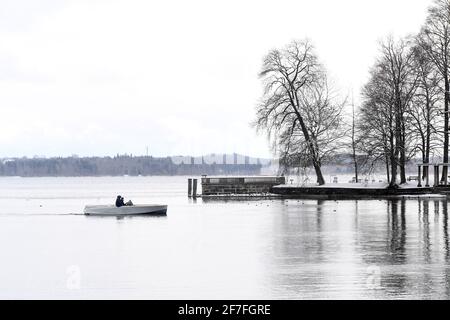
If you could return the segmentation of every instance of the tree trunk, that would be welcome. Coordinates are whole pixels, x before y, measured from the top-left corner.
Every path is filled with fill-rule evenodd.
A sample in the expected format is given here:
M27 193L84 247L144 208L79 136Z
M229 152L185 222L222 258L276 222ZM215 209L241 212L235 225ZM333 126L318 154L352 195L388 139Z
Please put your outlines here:
M305 124L302 117L299 112L298 109L294 108L301 129L308 146L310 150L311 155L311 159L317 178L317 183L320 185L325 185L325 181L323 175L321 171L321 166L320 162L314 142L311 139L311 137Z
M444 75L445 84L445 88L444 111L444 140L443 161L444 163L448 163L449 136L449 108L450 92L449 94L450 86L447 72L446 71ZM444 165L443 169L441 181L443 182L448 180L446 178L448 174L448 167Z
M354 164L354 170L355 174L356 182L358 182L358 167L355 151L353 152Z
M404 121L402 121L400 137L401 141L400 148L400 162L399 160L400 166L400 184L404 184L407 182L406 177L406 172L405 168L406 164L406 139L405 134L406 136Z
M406 182L406 169L405 171L406 158L404 149L403 146L400 152L399 166L400 168L400 184L405 184Z
M325 181L322 172L321 173L321 168L319 164L314 164L313 163L317 178L317 183L320 185L324 185L325 183Z
M315 170L317 178L317 183L320 185L325 185L325 181L321 170L321 166L320 159L318 153L319 148L315 142L316 140L314 139L316 139L314 135L311 135L313 136L309 136L313 139L311 142L311 147L314 151L313 158L313 163Z
M352 100L352 144L353 158L355 175L356 183L358 183L358 166L356 154L356 150L355 133L355 113L353 101L353 97Z
M397 164L395 158L395 157L392 153L391 155L390 163L391 167L391 177L390 186L394 186L396 185L397 171Z
M431 104L430 97L428 89L426 89L426 128L426 132L425 137L422 137L423 143L423 162L424 164L428 164L430 160L430 156L431 132ZM424 167L423 178L424 180L429 174L429 167Z
M421 146L422 158L422 162L424 165L426 158L426 138L424 134L421 134ZM421 175L422 180L425 179L425 172L422 172L422 177Z
M387 147L388 141L387 137L385 133L383 133L383 137L384 147L383 146L384 152L386 170L387 182L390 183L389 163L389 158L388 151Z
M386 169L387 179L388 183L390 183L389 162L389 158L387 152L384 154L386 154L386 158L385 161L386 165Z
M396 84L395 91L396 96L395 105L395 157L396 163L395 165L400 167L400 184L406 183L405 163L406 161L405 138L405 134L404 117L402 104L401 91L398 84ZM393 177L396 181L396 178L393 172ZM397 172L397 168L395 171Z
M430 105L427 98L427 118L426 139L424 147L423 159L423 163L425 164L429 164L430 158L430 153L431 135L430 114ZM430 167L426 166L423 171L423 176L424 180L428 175L429 177L429 168Z
M396 185L397 168L397 164L396 155L397 151L393 149L397 149L397 148L394 144L394 134L395 133L391 132L390 141L391 150L390 151L390 159L391 173L390 186L392 186Z
M400 105L401 101L398 97L396 102L395 119L395 132L391 139L391 184L389 185L393 186L397 184L397 175L399 163L399 156L401 153L402 140L401 127L401 123L400 116L401 118ZM402 169L401 165L400 167L401 171Z

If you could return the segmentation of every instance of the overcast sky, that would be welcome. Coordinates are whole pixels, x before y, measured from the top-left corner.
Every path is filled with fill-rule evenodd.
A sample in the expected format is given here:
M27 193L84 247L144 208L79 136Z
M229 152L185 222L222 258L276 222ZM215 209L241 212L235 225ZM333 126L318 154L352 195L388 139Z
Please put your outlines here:
M261 94L261 83L257 76L263 57L270 49L283 46L293 39L311 38L321 59L345 95L354 90L356 101L377 53L377 41L390 34L401 36L418 31L426 15L426 9L432 0L357 0L233 1L185 1L136 1L132 0L100 1L0 0L0 157L26 156L109 155L120 153L145 154L147 145L151 155L196 155L210 153L234 152L267 158L271 153L265 135L258 136L249 124L254 118L255 106Z

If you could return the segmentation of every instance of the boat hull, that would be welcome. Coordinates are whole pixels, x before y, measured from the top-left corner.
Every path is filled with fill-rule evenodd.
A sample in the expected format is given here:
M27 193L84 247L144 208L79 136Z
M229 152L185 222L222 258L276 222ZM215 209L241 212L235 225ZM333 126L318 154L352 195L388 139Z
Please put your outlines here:
M84 214L87 215L112 216L118 216L141 215L165 215L167 211L167 205L142 205L124 206L120 207L103 205L89 205L84 208Z

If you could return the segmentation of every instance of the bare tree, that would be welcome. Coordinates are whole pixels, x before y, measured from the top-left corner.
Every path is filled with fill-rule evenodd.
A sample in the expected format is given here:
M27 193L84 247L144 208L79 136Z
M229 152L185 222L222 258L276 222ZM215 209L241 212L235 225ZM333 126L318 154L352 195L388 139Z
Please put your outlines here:
M357 116L354 103L353 96L352 94L352 101L351 120L350 139L350 143L351 153L353 161L355 178L356 182L358 182L359 170L358 151L363 150L363 145L362 147L361 143L363 140L361 135L360 135L358 131L357 120Z
M390 167L390 186L396 186L398 169L400 169L400 183L406 183L406 163L411 156L409 145L410 136L407 123L407 114L408 108L417 86L417 77L412 66L413 52L406 41L402 40L396 42L390 37L385 41L381 43L380 57L371 72L371 79L362 92L364 97L363 120L369 124L362 124L364 133L375 139L382 139L375 143L383 142L382 149L385 153L385 161ZM368 118L374 115L378 117L373 120ZM372 135L369 134L372 129Z
M360 150L368 159L372 164L382 161L385 163L386 169L387 181L391 183L391 177L390 172L392 157L395 148L394 144L395 138L393 105L393 93L390 87L386 85L378 69L375 68L371 70L371 76L369 81L364 87L362 92L363 100L358 116L357 126L358 130L358 137L363 141L360 145Z
M317 157L321 165L340 151L344 151L345 144L343 144L347 131L342 116L345 100L340 101L333 90L325 77L312 88L306 88L301 94L301 98L303 109L304 121L307 125L310 136L315 137L315 145L317 152ZM310 151L302 132L297 128L288 125L287 130L281 132L278 148L281 154L286 157L298 159L301 168L312 164L311 159ZM295 119L290 120L295 121Z
M415 141L415 147L421 154L422 162L426 164L430 163L430 157L438 145L439 140L438 132L440 115L438 103L440 102L441 92L439 85L441 78L439 73L426 53L420 45L414 48L414 72L418 75L417 88L413 97L412 102L408 110L411 129L411 133ZM428 174L428 167L424 167L423 178Z
M341 113L344 103L334 103L336 97L328 82L324 68L319 62L311 44L307 40L303 41L294 41L281 50L273 50L265 57L260 75L264 84L264 94L261 102L257 108L257 118L255 124L258 130L266 130L274 142L279 152L286 158L298 158L299 155L314 167L319 185L326 184L321 169L322 161L336 150L337 142L343 135L338 133L342 123Z
M418 42L437 69L442 77L444 97L444 130L443 162L448 164L449 140L449 123L450 83L449 75L450 61L450 0L434 0L433 4L428 10L428 16L424 25L418 37ZM448 175L448 169L444 166L441 180L446 181L445 177Z
M405 166L408 159L407 152L408 134L407 129L406 114L411 100L416 90L417 78L413 70L412 64L413 58L413 52L406 41L400 40L396 44L392 38L388 38L386 42L382 44L382 51L383 57L380 66L385 75L386 80L388 85L391 85L393 91L394 103L395 127L395 146L394 153L391 160L391 178L394 184L396 183L397 163L400 169L400 184L406 183L406 175Z

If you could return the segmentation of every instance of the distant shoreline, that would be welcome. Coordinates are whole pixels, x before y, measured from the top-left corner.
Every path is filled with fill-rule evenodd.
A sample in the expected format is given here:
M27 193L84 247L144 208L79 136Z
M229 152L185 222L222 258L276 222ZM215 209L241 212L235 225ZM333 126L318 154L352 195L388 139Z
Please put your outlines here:
M260 175L263 164L270 163L270 160L253 158L235 154L225 157L225 154L221 159L217 159L212 156L192 157L172 157L158 158L150 156L146 156L118 155L114 157L87 157L81 158L77 157L57 158L17 158L1 159L0 164L0 176L41 177L71 177L94 176L167 176L200 175L204 174L213 175L233 174L254 175ZM224 159L225 164L218 161Z

